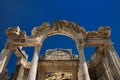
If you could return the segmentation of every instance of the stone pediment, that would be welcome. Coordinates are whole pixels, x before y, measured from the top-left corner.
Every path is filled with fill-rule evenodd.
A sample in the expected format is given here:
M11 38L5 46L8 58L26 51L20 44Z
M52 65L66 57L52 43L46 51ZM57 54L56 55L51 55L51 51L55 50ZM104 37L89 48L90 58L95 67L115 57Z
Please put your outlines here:
M71 49L50 49L46 51L46 55L45 56L46 60L71 60L72 54L72 53Z

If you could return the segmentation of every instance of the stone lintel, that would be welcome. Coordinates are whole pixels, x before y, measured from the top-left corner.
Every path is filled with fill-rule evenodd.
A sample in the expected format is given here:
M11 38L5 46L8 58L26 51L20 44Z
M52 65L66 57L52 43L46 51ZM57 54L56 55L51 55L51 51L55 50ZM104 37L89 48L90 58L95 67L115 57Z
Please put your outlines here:
M13 45L18 46L35 46L40 44L39 38L14 38L11 40L13 40L12 44L13 42Z
M12 40L12 44L16 46L33 46L40 45L40 43L39 38L13 38ZM100 38L94 38L96 39L90 38L92 39L87 38L89 39L85 39L84 43L83 41L84 46L103 46L107 43L109 44L112 42L108 39Z
M74 66L75 68L78 72L79 63L78 65L79 61L77 60L58 60L60 61L53 60L55 61L47 60L43 60L38 63L38 68L42 69L41 68L41 67L45 69L45 70L49 72L54 71L71 71L73 68Z
M42 65L46 66L50 66L51 64L51 66L55 66L59 65L61 66L65 65L69 65L72 66L70 65L78 66L78 64L75 64L79 62L79 60L56 60L58 61L54 60L50 61L52 60L40 60L39 64L40 62L39 66ZM62 64L64 65L60 65L61 64ZM53 64L54 64L55 65L53 65Z

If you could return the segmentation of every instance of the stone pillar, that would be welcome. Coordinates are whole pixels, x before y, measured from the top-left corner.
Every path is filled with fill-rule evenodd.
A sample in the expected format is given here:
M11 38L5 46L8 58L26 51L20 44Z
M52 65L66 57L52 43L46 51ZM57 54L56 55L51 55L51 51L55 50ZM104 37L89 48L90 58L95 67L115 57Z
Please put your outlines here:
M32 61L29 73L28 78L27 80L36 80L37 67L39 56L39 51L40 47L36 46L35 49Z
M90 80L89 73L88 73L88 67L87 67L87 64L85 60L85 56L84 56L84 49L83 46L80 46L78 47L79 57L80 58L80 66L79 66L82 73L82 76L83 77L82 80ZM81 77L81 76L80 76ZM81 79L81 78L80 79Z
M24 77L24 69L23 65L17 65L16 69L17 69L14 74L12 78L16 80L25 80L23 79Z
M115 50L112 45L108 46L106 48L106 53L109 63L113 66L111 67L112 71L115 71L113 73L115 74L115 78L118 79L120 79L120 61L118 56Z
M16 80L23 80L24 79L24 75L25 65L27 61L26 59L22 58L18 58L17 65L17 69L18 69L16 73L18 74Z
M109 64L106 58L104 57L102 60L102 62L105 72L107 80L114 80L114 79L111 73L110 69Z
M4 49L1 51L0 58L0 80L3 80L1 78L3 73L4 73L5 70L8 62L11 55L11 51L13 50L9 49Z

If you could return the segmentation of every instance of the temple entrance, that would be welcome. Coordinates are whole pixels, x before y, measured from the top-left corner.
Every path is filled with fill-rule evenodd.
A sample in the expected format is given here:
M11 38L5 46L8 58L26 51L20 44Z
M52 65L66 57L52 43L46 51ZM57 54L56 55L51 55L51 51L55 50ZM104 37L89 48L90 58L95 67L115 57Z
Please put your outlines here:
M73 55L71 50L69 49L49 49L51 50L47 50L45 55L41 56L38 64L38 68L37 75L38 75L37 80L78 80L78 74L79 62L78 57L77 55Z
M120 78L120 64L118 55L117 55L112 42L110 38L110 35L111 31L109 27L101 27L96 31L86 31L84 28L73 22L62 20L57 20L59 21L55 21L54 25L51 26L49 23L44 23L40 26L35 27L32 31L31 36L27 36L25 32L26 31L19 30L21 29L17 26L18 27L8 28L6 31L7 36L8 34L8 38L5 47L1 52L0 57L0 80L8 80L7 76L6 67L7 64L12 53L13 51L16 55L18 59L16 67L17 67L15 71L9 80L45 80L46 78L46 72L55 73L53 74L60 72L69 72L71 73L71 77L69 77L70 79L75 80L119 80ZM59 49L51 50L46 51L45 55L39 57L39 53L43 44L44 40L49 36L56 35L58 34L65 35L69 37L75 41L75 42L79 57L78 61L78 56L74 55L68 50ZM92 58L88 61L86 61L84 52L84 48L87 46L95 46L95 52L93 53ZM21 48L24 47L34 47L34 52L31 63L28 60L28 54ZM61 73L62 78L65 74ZM57 80L57 76L56 79Z

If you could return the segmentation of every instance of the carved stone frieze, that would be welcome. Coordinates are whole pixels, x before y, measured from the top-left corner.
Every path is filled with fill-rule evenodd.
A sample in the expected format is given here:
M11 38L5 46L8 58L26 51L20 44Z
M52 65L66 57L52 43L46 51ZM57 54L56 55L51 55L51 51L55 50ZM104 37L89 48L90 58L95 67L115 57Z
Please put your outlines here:
M97 30L99 31L92 31L86 32L86 36L89 38L109 38L110 37L110 33L111 33L110 27L101 27Z
M92 38L97 37L97 32L95 31L88 31L90 32L86 32L87 37L91 37Z
M46 60L70 60L72 55L71 54L71 50L64 50L60 49L57 49L53 50L47 50L46 55Z
M42 34L46 32L46 30L49 30L50 28L50 24L47 22L44 23L40 26L35 27L32 31L32 36L36 36L40 34Z
M105 38L110 37L111 32L110 27L101 27L98 29L98 33L99 37L107 37Z
M84 34L85 33L85 29L79 26L79 25L72 22L63 20L58 20L60 21L55 21L54 26L55 27L54 30L56 30L60 31L61 30L65 31L69 31L72 32L70 31L77 33L83 33Z

